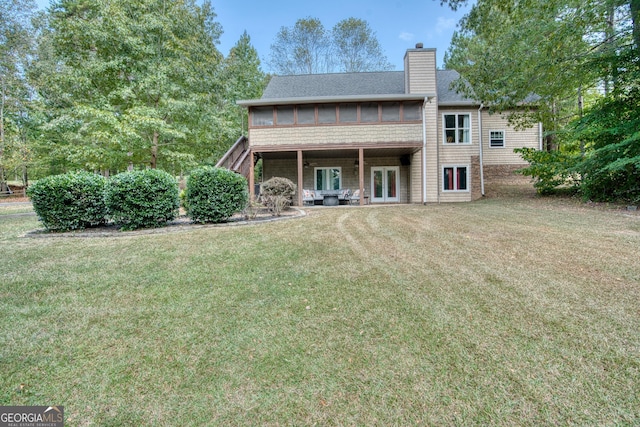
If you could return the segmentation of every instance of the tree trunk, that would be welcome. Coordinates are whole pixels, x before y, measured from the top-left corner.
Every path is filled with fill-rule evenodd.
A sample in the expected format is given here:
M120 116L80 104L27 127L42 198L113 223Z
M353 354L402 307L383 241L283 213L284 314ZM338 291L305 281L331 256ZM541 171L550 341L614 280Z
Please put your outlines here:
M159 136L158 132L154 131L153 135L151 151L151 157L150 166L152 169L156 169L157 163L158 150L159 140Z
M26 197L26 191L29 185L28 178L28 170L26 165L24 165L23 168L23 172L22 176L24 196Z
M9 191L8 185L6 179L4 167L0 166L0 193L8 193Z
M5 173L3 164L4 156L5 135L4 132L4 116L5 94L6 84L3 77L0 98L0 192L3 193L8 192L8 186L5 177Z
M606 29L605 33L607 44L611 45L614 37L615 31L615 6L614 1L610 0L607 6ZM611 81L613 78L613 71L616 65L613 60L610 60L606 71L606 75L604 79L604 88L605 96L608 96L611 90Z
M578 102L579 116L580 120L582 120L584 115L583 106L582 86L579 86L578 91ZM580 149L581 157L585 157L585 142L583 138L580 138Z
M640 0L630 0L630 8L633 27L633 35L634 43L636 51L640 51Z

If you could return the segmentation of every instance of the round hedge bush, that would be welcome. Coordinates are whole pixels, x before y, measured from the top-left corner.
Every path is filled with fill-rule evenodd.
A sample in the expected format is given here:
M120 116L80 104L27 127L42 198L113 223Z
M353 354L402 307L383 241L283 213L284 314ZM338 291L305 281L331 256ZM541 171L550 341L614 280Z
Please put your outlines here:
M293 198L297 188L297 185L287 178L281 177L273 177L261 184L260 193L260 198L265 205L277 216L280 216L282 211L292 204Z
M97 174L81 171L45 177L32 184L27 190L27 194L31 199L35 211L45 228L51 231L70 231L105 224L107 220L107 211L104 199L104 192L107 179Z
M246 207L248 200L248 187L247 180L242 176L228 169L207 166L199 168L191 172L186 185L185 199L187 210L187 214L193 221L202 223L209 222L217 223L226 221L235 213L241 211Z
M290 180L286 178L282 177L273 177L266 181L261 184L260 193L262 195L275 196L279 196L284 197L291 201L293 200L293 197L296 192L297 186Z
M148 228L165 226L167 222L176 218L179 213L179 191L176 179L168 173L157 169L122 172L108 181L105 193L105 199L110 218L124 230L133 230L139 228Z

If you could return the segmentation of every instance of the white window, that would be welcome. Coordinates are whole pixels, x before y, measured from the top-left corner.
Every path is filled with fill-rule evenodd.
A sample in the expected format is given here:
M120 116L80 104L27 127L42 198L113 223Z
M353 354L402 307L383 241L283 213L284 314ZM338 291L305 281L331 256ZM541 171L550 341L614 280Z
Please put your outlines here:
M341 167L330 167L328 168L315 168L315 190L338 190L342 188L341 179Z
M490 133L490 147L493 148L503 148L505 145L505 131L503 130L491 130Z
M443 191L469 191L469 179L468 166L444 166L443 169Z
M471 115L467 113L465 114L444 114L443 116L444 144L467 144L471 143Z

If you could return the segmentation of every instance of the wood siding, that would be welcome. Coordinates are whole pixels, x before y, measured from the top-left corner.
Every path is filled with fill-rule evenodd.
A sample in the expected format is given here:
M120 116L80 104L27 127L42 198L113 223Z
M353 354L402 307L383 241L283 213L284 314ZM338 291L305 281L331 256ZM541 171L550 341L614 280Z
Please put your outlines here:
M467 108L440 108L438 112L437 121L437 142L439 146L439 164L437 168L439 200L441 202L467 202L472 200L472 189L475 183L475 176L472 172L472 157L479 156L479 125L477 115L477 109ZM448 144L444 143L444 133L443 114L469 114L471 127L471 144ZM468 191L461 191L459 192L443 190L443 168L452 166L466 166L469 177L469 184Z
M417 152L411 157L410 180L410 203L423 203L423 190L422 167L422 149Z
M251 145L254 149L265 146L294 145L327 145L338 144L342 146L353 144L368 144L373 143L378 144L422 141L422 124L377 124L375 125L353 125L322 127L300 127L251 129L250 134Z
M527 147L537 149L539 148L539 128L537 125L527 129L517 131L510 126L506 118L504 118L499 114L490 115L487 111L483 111L482 115L483 127L483 165L526 165L527 163L517 154L513 152L513 148L518 148ZM490 145L490 130L505 130L505 144L504 148L492 148Z
M435 49L426 49L412 49L408 50L404 58L405 76L405 92L409 94L427 94L425 93L435 94L437 90L436 79L436 53Z
M439 184L438 162L439 148L438 143L439 139L438 135L439 129L437 125L438 108L436 99L430 103L426 103L425 110L427 144L426 151L426 168L427 198L427 202L438 202Z

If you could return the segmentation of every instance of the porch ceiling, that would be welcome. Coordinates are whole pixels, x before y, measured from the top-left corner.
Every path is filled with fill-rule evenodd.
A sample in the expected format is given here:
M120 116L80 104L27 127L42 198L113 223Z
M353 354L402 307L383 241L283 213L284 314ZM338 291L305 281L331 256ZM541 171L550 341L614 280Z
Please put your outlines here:
M317 149L309 150L305 150L301 148L305 159L324 158L358 158L358 149L329 149L323 150ZM392 147L388 148L364 148L364 157L397 157L415 153L420 148L414 147ZM297 158L297 151L285 151L271 152L273 151L261 152L258 148L253 151L260 154L263 159L293 159Z

